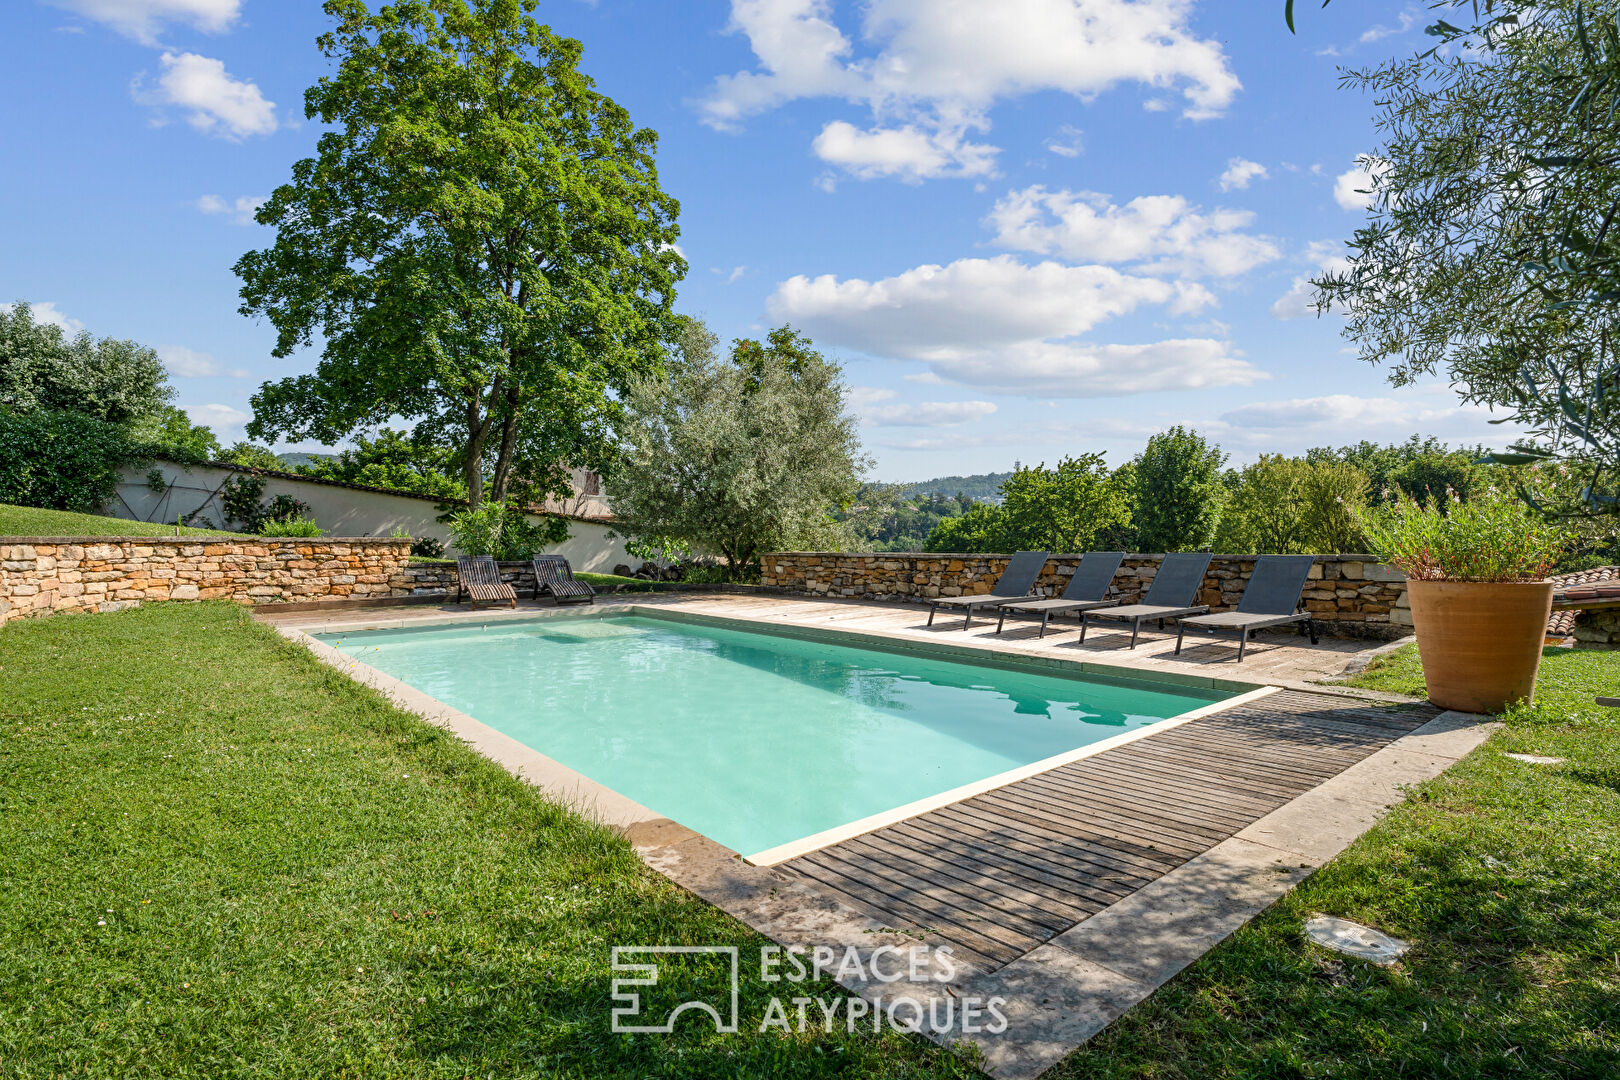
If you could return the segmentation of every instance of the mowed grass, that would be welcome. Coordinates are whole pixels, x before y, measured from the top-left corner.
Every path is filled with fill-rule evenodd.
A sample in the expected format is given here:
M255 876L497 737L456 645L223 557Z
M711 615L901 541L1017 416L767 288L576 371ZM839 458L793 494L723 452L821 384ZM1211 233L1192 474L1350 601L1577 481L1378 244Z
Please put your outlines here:
M1595 697L1620 695L1620 652L1548 646L1544 651L1533 705L1512 710L1511 717L1535 721L1566 722L1608 718L1614 710L1604 711L1595 705ZM1340 681L1340 685L1426 697L1427 692L1417 645L1410 644L1376 659L1364 672Z
M112 615L59 616L0 627L0 1009L0 1076L677 1077L926 1077L975 1075L963 1061L905 1035L758 1034L768 993L805 993L744 977L741 1034L721 1036L684 1022L677 1036L615 1036L607 1029L612 944L759 944L748 930L643 868L623 840L562 810L431 726L402 713L224 605L155 605ZM1536 711L1518 713L1477 753L1420 789L1355 846L1060 1065L1052 1078L1451 1077L1608 1077L1620 1071L1620 710ZM1359 919L1414 943L1400 968L1382 970L1306 944L1301 925L1317 911ZM1569 677L1569 696L1613 688L1620 668L1611 655ZM1562 766L1533 766L1502 757L1506 750L1566 757Z
M1052 1074L1054 1078L1442 1077L1620 1077L1620 710L1595 707L1594 696L1620 688L1620 654L1547 650L1535 708L1514 710L1485 745L1435 780L1424 783L1373 830L1265 913L1104 1032ZM1413 943L1399 967L1386 970L1303 943L1303 923L1317 912L1352 918ZM1416 657L1399 652L1360 684L1409 693ZM1511 751L1566 759L1560 766L1532 765L1503 756Z
M0 1077L463 1077L968 1076L970 1067L908 1035L706 1035L690 1018L675 1036L622 1036L609 1033L612 944L761 944L757 935L644 867L620 837L560 808L455 740L326 667L230 605L155 605L110 615L61 615L0 626L0 1027ZM744 982L743 1031L757 1030L768 992L756 979Z
M0 537L131 536L176 536L176 524L152 523L81 513L18 506L0 503ZM184 536L230 536L235 534L213 530L180 527L177 534Z

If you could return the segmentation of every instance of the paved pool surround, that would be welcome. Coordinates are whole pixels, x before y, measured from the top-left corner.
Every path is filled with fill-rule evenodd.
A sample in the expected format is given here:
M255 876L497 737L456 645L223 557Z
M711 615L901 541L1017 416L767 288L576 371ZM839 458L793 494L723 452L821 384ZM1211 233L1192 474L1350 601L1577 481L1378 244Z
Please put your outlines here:
M818 597L916 601L988 593L1010 559L1010 554L780 552L763 555L761 585ZM1323 632L1339 636L1393 640L1411 633L1412 621L1404 573L1366 554L1317 555L1302 600ZM1237 607L1258 555L1216 555L1212 558L1198 601L1219 612ZM1140 602L1164 557L1161 553L1128 555L1114 579L1110 596L1126 604ZM1035 587L1043 595L1060 595L1078 566L1080 554L1054 554L1048 561Z

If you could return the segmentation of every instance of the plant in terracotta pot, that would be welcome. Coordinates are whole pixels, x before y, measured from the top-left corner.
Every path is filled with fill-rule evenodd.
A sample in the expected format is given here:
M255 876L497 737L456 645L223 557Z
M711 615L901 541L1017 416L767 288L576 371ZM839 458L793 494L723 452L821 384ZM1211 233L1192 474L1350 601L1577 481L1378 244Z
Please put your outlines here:
M1446 499L1423 505L1406 498L1366 514L1363 529L1377 554L1407 574L1410 603L1430 701L1446 709L1495 714L1514 702L1532 700L1551 608L1553 585L1545 576L1570 539L1567 530L1547 520L1523 502L1503 495L1488 495L1463 503L1448 490Z

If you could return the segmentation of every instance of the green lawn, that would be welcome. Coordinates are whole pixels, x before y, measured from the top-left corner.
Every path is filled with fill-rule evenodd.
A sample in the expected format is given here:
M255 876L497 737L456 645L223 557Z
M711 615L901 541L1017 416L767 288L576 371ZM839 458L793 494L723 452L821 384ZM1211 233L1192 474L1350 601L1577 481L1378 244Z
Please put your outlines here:
M1542 666L1538 675L1535 702L1531 709L1516 709L1514 715L1555 720L1574 718L1602 719L1609 714L1594 704L1594 696L1620 694L1620 652L1549 647L1543 650ZM1410 644L1376 659L1363 673L1340 681L1340 685L1425 697L1426 689L1417 645Z
M642 867L622 840L560 809L435 728L400 712L225 605L154 605L109 615L62 615L0 626L0 998L0 1076L271 1077L929 1077L974 1075L961 1061L906 1036L756 1035L765 988L745 978L742 1035L614 1036L608 1030L611 944L757 944L751 932ZM1546 707L1514 716L1486 747L1421 790L1345 854L1059 1067L1057 1078L1612 1076L1620 1063L1620 710L1563 715ZM1414 941L1405 964L1389 971L1338 958L1301 941L1301 922L1319 910L1358 919ZM1569 670L1560 696L1614 689L1620 667L1607 655ZM1567 757L1563 766L1531 766L1502 757L1505 749Z
M0 503L0 536L175 536L175 524L150 523L96 515L18 506ZM219 536L238 535L226 532L183 527L178 530L178 535Z

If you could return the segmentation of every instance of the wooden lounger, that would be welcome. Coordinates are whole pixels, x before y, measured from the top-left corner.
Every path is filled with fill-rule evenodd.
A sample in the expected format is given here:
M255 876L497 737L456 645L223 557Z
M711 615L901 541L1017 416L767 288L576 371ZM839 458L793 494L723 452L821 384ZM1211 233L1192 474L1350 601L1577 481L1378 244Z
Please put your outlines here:
M536 580L534 597L537 601L543 593L551 595L560 603L594 603L594 589L587 583L576 579L566 558L559 555L543 555L534 557L532 565Z
M461 604L464 593L473 604L506 602L515 609L517 596L514 587L502 581L498 567L491 555L477 556L461 556L457 558L458 585L456 602Z

